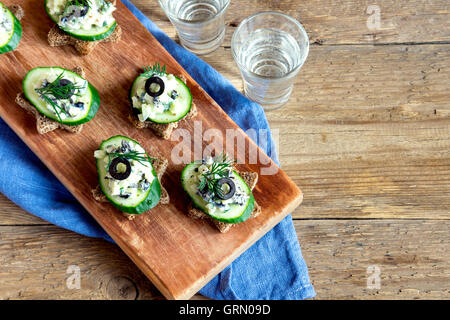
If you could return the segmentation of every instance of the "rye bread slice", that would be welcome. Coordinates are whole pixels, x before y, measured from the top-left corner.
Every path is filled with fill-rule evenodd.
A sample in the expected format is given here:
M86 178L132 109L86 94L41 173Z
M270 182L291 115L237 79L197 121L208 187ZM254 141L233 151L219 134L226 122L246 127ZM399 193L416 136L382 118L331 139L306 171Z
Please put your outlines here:
M170 202L170 198L168 192L163 186L161 182L162 177L166 170L168 166L168 160L161 157L156 159L152 159L152 165L156 173L157 177L160 182L161 186L161 198L159 204L167 204ZM96 201L103 202L109 202L109 201L104 194L98 184L94 189L91 190L93 197ZM141 215L130 214L123 212L121 213L130 220L132 220Z
M8 8L15 17L19 20L21 20L24 16L24 12L22 8L18 5L13 5Z
M197 108L193 100L192 102L191 109L184 118L179 121L171 123L164 124L160 123L156 123L149 120L142 123L135 114L130 113L129 118L130 122L138 129L150 128L157 136L165 140L169 139L174 129L178 127L178 124L182 121L189 120L197 115ZM186 84L186 78L182 75L178 77Z
M95 41L86 41L75 38L61 30L56 24L50 30L48 34L48 42L50 46L55 47L61 46L65 46L69 45L74 47L76 51L82 55L87 55L93 51L97 44L102 42L109 43L115 43L119 41L121 37L122 33L121 27L117 24L112 34L106 38L101 40ZM107 0L115 5L116 1Z
M26 98L23 92L20 92L16 97L15 102L21 107L26 110L33 115L36 119L36 124L37 130L39 134L44 134L52 131L59 128L63 129L72 133L80 133L84 125L79 125L71 126L60 123L54 120L47 117L39 112L34 105L31 104ZM85 78L85 73L82 67L78 66L71 70L77 74L84 78Z
M230 228L236 224L221 222L216 220L201 210L195 207L192 200L188 208L188 216L194 219L204 219L208 221L214 225L222 233L228 232ZM257 184L258 178L258 174L254 172L240 172L236 171L242 178L247 184L252 191ZM261 212L261 208L255 200L255 205L250 218L257 217Z

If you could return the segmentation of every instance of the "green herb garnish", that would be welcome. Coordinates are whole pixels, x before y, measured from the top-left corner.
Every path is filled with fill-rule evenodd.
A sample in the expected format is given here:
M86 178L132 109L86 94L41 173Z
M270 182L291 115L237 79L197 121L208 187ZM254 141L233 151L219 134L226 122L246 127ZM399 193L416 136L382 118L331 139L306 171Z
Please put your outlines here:
M154 62L156 63L152 66L154 67L146 66L143 67L144 71L141 75L149 78L154 75L164 76L166 73L166 65L165 65L161 67L158 62Z
M124 158L130 160L134 160L146 167L147 167L146 163L148 162L151 163L151 160L155 160L153 158L149 157L146 153L142 153L135 151L130 151L126 153L114 152L108 153L109 159L108 168L114 158L119 157Z
M61 122L62 120L60 115L60 111L70 117L70 114L62 107L58 105L56 101L70 98L72 95L79 96L81 95L75 92L75 90L79 90L84 88L84 86L80 86L68 81L67 83L63 84L60 83L63 78L64 72L61 72L53 82L49 83L45 86L34 90L40 95L43 100L51 106Z
M221 187L218 182L221 178L228 177L228 173L231 169L232 166L236 161L232 159L223 151L214 161L211 166L211 169L202 174L202 177L199 185L198 190L203 190L206 188L212 193L216 195L223 196L223 191Z

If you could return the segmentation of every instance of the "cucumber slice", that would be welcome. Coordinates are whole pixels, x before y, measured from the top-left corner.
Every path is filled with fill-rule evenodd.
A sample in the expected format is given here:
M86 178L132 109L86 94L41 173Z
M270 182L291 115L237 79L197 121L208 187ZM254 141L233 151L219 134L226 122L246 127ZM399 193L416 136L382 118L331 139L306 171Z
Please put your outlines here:
M150 187L146 192L141 189L138 189L136 195L125 199L111 193L110 189L108 186L108 180L105 179L108 169L108 163L103 160L105 159L97 159L97 169L100 188L108 200L117 208L121 211L130 214L140 214L153 208L159 203L161 196L161 187L154 169L150 162L148 162L146 170L146 175L151 173L154 177ZM101 143L99 150L103 150L106 152L107 147L111 145L117 147L121 147L122 140L126 140L131 144L138 148L142 148L138 142L125 136L117 135L106 140Z
M92 85L88 83L88 88L86 92L86 96L79 98L86 101L84 111L74 117L68 117L67 119L61 120L59 118L47 104L46 102L41 99L39 94L34 89L41 87L42 81L47 78L48 75L53 74L59 75L63 71L65 76L70 77L73 79L77 79L81 81L86 81L82 77L72 71L57 67L37 67L28 72L23 81L23 90L26 97L36 108L41 113L49 118L61 123L72 126L82 124L88 122L94 117L100 106L100 100L98 92Z
M174 100L173 105L173 110L176 110L175 114L168 110L161 113L156 113L152 116L149 116L147 120L157 123L169 123L176 122L181 120L187 115L191 108L192 104L192 96L190 90L182 80L175 76L174 77L177 82L174 88L178 93L178 97ZM145 84L148 78L147 76L141 75L136 78L130 90L129 98L133 108L133 113L138 115L142 111L138 109L133 104L133 100L132 98L138 95L138 91L140 92L145 89ZM168 93L166 89L163 95Z
M202 164L199 162L192 162L185 167L181 175L181 179L182 187L192 200L197 208L198 208L216 220L228 223L240 223L246 221L251 216L255 203L254 197L249 187L239 175L239 174L234 171L232 172L232 176L237 188L240 188L249 197L246 203L242 205L234 204L230 204L230 209L227 211L221 211L217 210L213 213L210 213L206 206L208 203L202 197L197 194L198 180L194 177L198 174L194 171Z
M100 28L96 27L88 30L75 30L77 31L60 28L72 37L85 41L96 41L104 39L110 36L114 31L117 25L116 21L110 25L105 27Z
M75 38L86 41L96 41L104 39L111 35L114 31L117 25L116 20L106 26L98 27L94 27L87 30L81 29L76 30L72 29L64 28L59 26L59 16L54 13L52 15L50 8L50 0L45 0L45 9L47 14L58 27L65 32ZM63 4L69 1L65 0L57 0Z
M8 31L0 26L0 54L12 51L16 49L21 39L22 33L22 28L20 22L5 5L0 2L0 11L1 9L0 17L2 17L13 27Z

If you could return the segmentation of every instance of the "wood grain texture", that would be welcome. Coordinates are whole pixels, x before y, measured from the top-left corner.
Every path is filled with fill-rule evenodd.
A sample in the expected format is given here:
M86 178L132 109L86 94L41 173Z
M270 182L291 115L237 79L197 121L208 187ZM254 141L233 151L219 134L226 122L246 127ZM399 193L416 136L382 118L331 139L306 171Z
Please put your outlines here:
M350 0L344 1L322 0L301 1L295 0L245 0L243 1L231 1L226 18L227 27L225 40L222 46L230 47L232 35L239 23L249 15L262 11L279 11L289 14L302 23L308 33L311 43L320 45L325 44L372 44L395 43L417 43L450 42L450 8L447 0L434 0L430 1L414 0L379 0L375 2L366 0ZM132 2L147 15L171 37L176 37L176 32L168 19L156 1L136 0ZM366 11L370 5L377 5L380 10L380 29L369 29L367 25L370 14Z
M311 278L317 292L317 299L415 299L422 298L435 299L450 298L447 280L450 275L448 268L450 261L448 253L450 248L449 221L402 220L367 221L347 220L306 221L296 220L295 227L302 244L303 255L309 267ZM102 240L89 238L50 225L46 226L0 226L0 262L2 266L0 273L0 299L162 299L164 298L118 247ZM381 289L367 289L367 268L370 264L380 267ZM67 273L67 268L73 264L80 268L81 284L80 289L68 289L66 283L71 273ZM204 297L196 296L198 300Z
M448 253L450 248L449 221L429 220L384 220L380 221L366 220L357 221L353 220L330 220L323 221L296 221L295 225L301 241L303 254L310 268L310 274L320 299L448 299L450 295L448 285L450 256ZM366 271L369 266L377 266L380 271L380 289L367 289L367 280L371 273Z
M297 124L309 122L325 125L349 125L379 123L395 123L409 121L450 119L448 84L450 53L450 44L435 45L354 46L315 46L311 48L309 56L296 79L294 89L295 93L286 105L280 110L267 113L269 119L275 128L278 123L292 122ZM216 55L207 56L206 61L216 66L221 71L233 76L233 84L239 88L243 86L238 76L240 72L232 59L231 50L222 48Z
M312 46L308 59L296 80L293 94L288 104L279 110L266 113L273 131L278 130L280 159L282 167L305 194L304 203L292 215L297 218L450 218L450 170L450 94L448 90L450 67L450 44L435 45L354 46ZM228 77L236 87L242 89L242 81L229 49L223 48L203 58Z
M274 163L265 155L260 155L258 164L248 164L249 151L254 144L162 47L126 8L119 2L115 17L123 29L122 40L116 44L101 43L88 57L79 57L71 47L55 48L47 46L45 34L51 27L51 19L41 19L46 16L41 0L17 2L27 11L35 14L24 17L23 29L35 31L25 33L20 48L0 61L2 96L0 115L37 155L149 278L167 298L176 299L189 298L258 239L301 203L302 193L282 170L271 176L261 175L257 186L254 190L255 199L263 208L261 215L235 227L229 233L223 235L203 221L194 221L185 215L188 201L182 190L179 180L183 164L172 163L162 180L172 198L170 205L157 207L150 213L129 221L111 206L96 202L92 197L91 190L97 183L97 176L93 154L103 140L118 134L129 136L140 142L150 155L159 152L167 159L173 160L171 151L180 142L160 140L150 130L136 130L128 119L129 112L128 91L142 66L157 62L168 65L168 72L185 76L198 109L198 116L194 119L203 125L201 130L215 129L225 137L226 130L233 130L246 141L246 151L238 153L230 144L224 147L241 163L238 170L259 172L265 162L269 167ZM31 123L35 120L18 107L13 108L15 95L21 90L22 80L28 70L34 67L55 65L69 68L80 65L84 67L89 82L100 91L101 107L95 118L86 125L80 134L72 134L58 130L41 136ZM187 141L194 147L194 121L184 122L179 126L192 134ZM270 192L274 183L283 189L283 193ZM201 141L204 149L211 141ZM70 59L71 66L66 65Z
M280 159L283 168L304 191L305 200L293 215L297 233L318 299L399 299L448 299L449 252L448 219L450 214L449 133L450 98L449 93L449 50L450 32L448 14L448 1L379 1L382 21L393 22L392 27L370 35L365 23L365 8L373 2L354 0L344 2L291 0L287 1L232 1L227 18L227 38L220 49L202 58L224 75L241 91L242 81L230 52L230 37L236 26L247 14L269 9L283 11L299 8L296 13L309 33L312 45L308 59L297 78L292 98L283 109L266 113L271 126L280 130ZM9 231L0 233L0 265L4 271L0 276L0 299L75 298L110 298L105 292L106 283L113 281L109 288L125 288L117 291L112 290L111 296L124 299L134 297L136 291L127 288L138 287L138 298L163 298L118 248L100 240L86 238L51 226L40 226L47 223L25 212L0 195L0 221ZM132 0L165 32L176 40L176 32L155 1ZM82 291L66 289L66 269L69 264L79 264L82 270ZM367 267L376 263L381 269L381 290L368 290L365 285ZM47 261L58 264L58 257L66 259L57 272L47 267ZM32 242L35 249L28 251L27 242ZM14 245L18 253L14 255L10 249Z

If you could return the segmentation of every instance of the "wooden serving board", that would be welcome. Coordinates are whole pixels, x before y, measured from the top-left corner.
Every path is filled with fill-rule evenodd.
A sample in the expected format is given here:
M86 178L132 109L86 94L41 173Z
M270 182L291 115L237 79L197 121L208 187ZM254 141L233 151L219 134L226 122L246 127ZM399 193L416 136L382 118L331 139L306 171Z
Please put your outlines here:
M136 130L128 120L129 111L128 90L144 65L151 65L156 61L167 66L168 72L185 76L198 109L198 116L192 120L201 121L202 131L214 128L225 135L226 129L236 129L238 136L245 138L246 152L238 154L234 151L235 158L244 164L237 165L239 170L260 172L261 167L274 165L265 154L260 155L258 164L248 164L249 152L255 145L222 110L215 102L183 69L122 3L118 2L115 16L123 31L122 40L116 44L99 44L92 54L86 57L79 56L72 47L53 48L48 46L46 37L52 23L45 13L42 0L5 0L5 5L20 4L26 14L22 21L23 37L18 49L12 53L0 55L0 115L78 200L163 294L170 299L185 299L190 297L302 202L302 193L282 170L273 175L261 175L254 192L255 198L262 208L262 213L257 217L235 226L227 233L223 234L204 220L193 220L186 216L186 209L189 202L181 187L179 180L183 164L174 164L171 160L171 150L180 142L160 140L149 130ZM140 142L147 151L157 150L170 161L168 170L161 181L170 194L171 201L169 205L159 205L152 210L130 221L111 205L94 201L90 190L97 185L97 175L93 153L104 139L117 134L126 135ZM81 134L72 134L60 129L44 135L37 134L34 118L13 102L21 90L22 80L30 69L39 66L84 67L87 80L98 89L101 99L101 108L93 120L86 124ZM194 140L194 122L182 122L179 126L192 134L190 139ZM202 141L204 149L211 141Z

